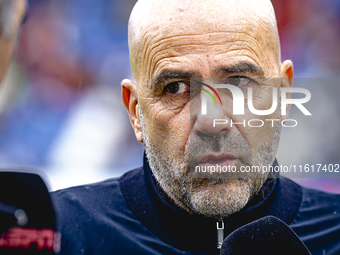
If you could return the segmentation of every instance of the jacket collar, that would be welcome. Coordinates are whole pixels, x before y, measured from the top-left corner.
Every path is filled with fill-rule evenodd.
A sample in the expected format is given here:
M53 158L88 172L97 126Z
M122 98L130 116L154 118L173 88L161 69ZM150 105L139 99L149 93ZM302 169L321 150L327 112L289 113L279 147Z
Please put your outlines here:
M150 231L160 239L166 243L181 250L212 254L216 254L217 238L216 219L196 214L191 214L176 205L174 201L164 192L153 176L145 154L144 153L143 166L127 173L119 179L120 188L129 208L138 220ZM301 202L302 196L302 191L300 186L293 182L285 178L279 178L279 174L274 174L263 186L258 195L254 196L242 210L224 219L224 236L226 236L236 229L250 222L265 216L270 215L276 216L288 224L295 218ZM274 166L278 164L275 160Z

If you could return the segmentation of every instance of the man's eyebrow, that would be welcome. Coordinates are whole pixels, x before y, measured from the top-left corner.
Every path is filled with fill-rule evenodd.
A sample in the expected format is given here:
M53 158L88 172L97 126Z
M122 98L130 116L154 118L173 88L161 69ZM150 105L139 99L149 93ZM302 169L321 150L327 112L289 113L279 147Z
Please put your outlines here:
M158 83L159 84L164 83L165 81L177 78L185 79L189 79L194 77L198 77L199 75L197 71L186 71L174 69L164 69L157 75L152 79L152 89L154 89ZM265 75L264 71L258 66L249 62L248 62L243 61L235 65L229 66L221 66L217 68L217 72L215 73L231 74L236 73L249 73L257 75L261 77Z
M217 73L221 73L231 75L229 74L238 73L248 73L257 75L264 78L265 74L262 68L254 64L247 62L241 62L237 64L230 66L222 66L217 68Z
M193 77L197 76L197 72L192 72L190 71L188 72L180 70L164 69L157 75L153 78L152 83L152 88L154 89L157 84L160 84L165 82L165 81L177 78L185 79L189 79Z

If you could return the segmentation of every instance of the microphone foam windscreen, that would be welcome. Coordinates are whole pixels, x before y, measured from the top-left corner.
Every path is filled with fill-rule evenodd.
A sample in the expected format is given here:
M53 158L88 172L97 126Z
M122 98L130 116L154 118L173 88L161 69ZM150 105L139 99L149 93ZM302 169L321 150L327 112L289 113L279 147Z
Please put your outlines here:
M248 254L275 255L279 254L300 255L310 254L307 248L291 228L281 220L272 216L266 216L243 226L237 229L225 238L221 248L221 255Z
M56 227L55 219L55 215L49 193L45 184L39 175L31 173L13 172L0 172L0 232L0 254L54 254L55 243L59 238L55 231Z

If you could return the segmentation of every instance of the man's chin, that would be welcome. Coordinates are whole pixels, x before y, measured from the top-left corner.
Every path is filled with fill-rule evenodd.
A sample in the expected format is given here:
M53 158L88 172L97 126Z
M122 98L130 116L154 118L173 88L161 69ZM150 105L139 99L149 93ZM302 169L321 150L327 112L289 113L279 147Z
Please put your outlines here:
M201 214L205 215L209 217L225 217L240 210L247 204L249 200L252 195L252 188L249 182L243 180L235 179L228 179L213 183L209 182L192 191L190 195L190 202L192 210Z

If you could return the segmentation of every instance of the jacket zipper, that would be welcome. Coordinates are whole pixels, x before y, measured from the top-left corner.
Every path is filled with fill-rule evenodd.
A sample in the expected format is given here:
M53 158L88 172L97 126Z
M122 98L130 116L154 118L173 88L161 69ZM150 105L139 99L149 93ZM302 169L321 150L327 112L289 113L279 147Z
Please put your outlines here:
M221 220L217 221L217 249L220 250L224 239L224 222L221 218Z

